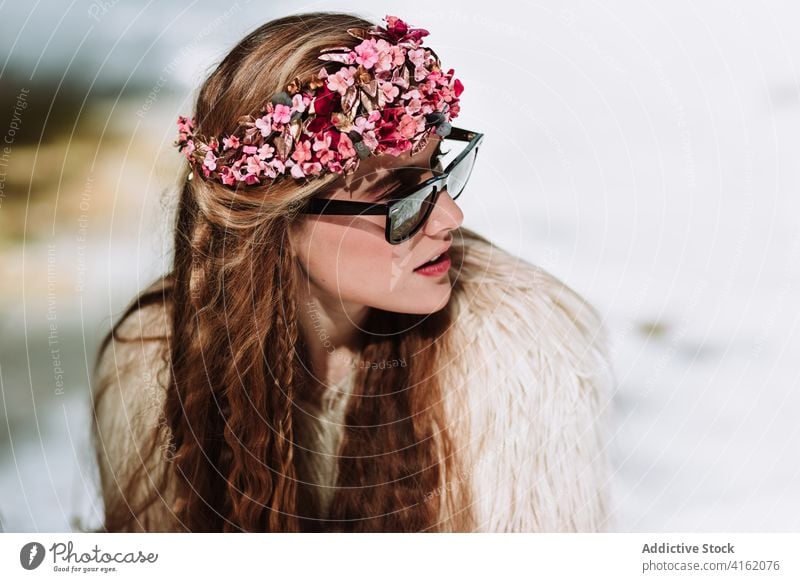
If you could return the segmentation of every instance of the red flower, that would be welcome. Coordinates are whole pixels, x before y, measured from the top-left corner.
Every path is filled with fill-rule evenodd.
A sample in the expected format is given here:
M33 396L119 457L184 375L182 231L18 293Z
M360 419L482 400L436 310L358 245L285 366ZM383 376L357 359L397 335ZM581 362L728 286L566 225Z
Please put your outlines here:
M464 88L462 82L458 79L453 80L453 91L456 97L460 97L461 93L462 93ZM452 75L453 69L448 72L448 75Z
M341 102L341 96L336 92L331 91L326 85L322 85L317 92L313 101L315 114L318 116L329 116L333 111L337 104Z
M402 41L409 41L418 42L430 33L427 30L421 29L410 28L406 22L395 16L388 15L382 19L388 23L385 29L388 38L395 44Z
M325 116L316 116L309 121L307 127L307 131L313 134L317 134L322 131L332 126L332 122L330 118Z
M400 106L387 106L380 111L381 115L381 125L389 125L393 126L397 124L399 120L399 116L404 113L404 107Z

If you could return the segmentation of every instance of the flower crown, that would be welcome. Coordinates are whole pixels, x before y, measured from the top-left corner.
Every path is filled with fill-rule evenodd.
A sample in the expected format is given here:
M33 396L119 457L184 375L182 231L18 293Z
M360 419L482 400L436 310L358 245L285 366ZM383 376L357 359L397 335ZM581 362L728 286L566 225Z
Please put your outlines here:
M397 156L411 149L413 154L425 148L431 133L444 137L451 131L450 120L458 115L463 84L453 77L453 69L442 73L438 56L429 48L421 46L421 40L429 31L410 27L397 17L386 15L386 27L350 28L346 32L363 42L352 48L342 46L322 49L318 59L342 64L336 72L330 73L323 67L316 77L304 82L296 77L264 106L257 117L247 115L240 118L234 133L221 137L206 137L194 134L195 120L178 116L179 138L174 144L205 177L228 186L258 184L289 173L298 180L331 172L347 175L355 171L360 160L372 154L388 153Z

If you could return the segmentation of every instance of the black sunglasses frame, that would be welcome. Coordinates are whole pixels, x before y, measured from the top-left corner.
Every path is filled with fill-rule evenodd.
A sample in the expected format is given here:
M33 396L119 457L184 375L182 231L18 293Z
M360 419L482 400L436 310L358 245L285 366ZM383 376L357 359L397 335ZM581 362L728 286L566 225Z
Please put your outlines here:
M452 127L450 133L442 139L470 142L442 172L416 185L398 188L392 195L393 199L386 203L374 203L318 198L310 199L307 206L300 210L301 213L323 215L386 215L385 239L391 244L400 244L411 238L424 226L438 199L439 195L447 186L447 181L453 169L473 151L477 157L478 150L484 137L483 133ZM432 186L433 190L428 196L431 200L418 224L401 238L396 240L392 240L390 214L394 206L401 203L413 193ZM461 193L453 197L454 201ZM465 182L462 192L466 186ZM438 186L443 183L443 187Z

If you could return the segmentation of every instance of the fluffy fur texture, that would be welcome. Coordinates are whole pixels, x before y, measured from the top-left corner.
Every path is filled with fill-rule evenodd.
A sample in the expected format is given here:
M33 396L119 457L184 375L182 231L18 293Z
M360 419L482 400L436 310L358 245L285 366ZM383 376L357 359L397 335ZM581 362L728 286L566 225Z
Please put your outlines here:
M598 313L572 289L541 268L523 261L462 227L451 250L455 265L453 294L449 307L455 314L451 353L441 364L447 416L463 467L457 475L441 475L439 487L427 496L447 496L457 483L467 482L473 498L476 532L599 532L613 529L609 519L609 464L606 415L614 383L603 327ZM152 478L140 479L141 499L146 498L170 468L166 443L160 456L143 457L144 444L156 429L163 400L167 362L163 341L140 341L129 343L115 343L101 355L96 381L114 384L97 406L98 458L103 496L108 506L125 480L132 477L131 466L141 463ZM333 497L337 468L335 461L350 385L330 391L323 397L315 424L307 429L329 455L313 455L318 460L307 471L322 488L319 502L325 510ZM123 337L150 337L168 333L169 315L161 305L138 310L119 329ZM158 491L158 498L136 517L144 531L180 531L171 510L173 491L169 485ZM447 504L442 503L440 522L447 523Z
M463 476L472 483L478 531L555 532L596 532L609 530L609 464L606 414L614 381L600 315L577 293L549 273L484 242L470 242L454 297L458 324L454 343L462 348L445 367L445 385L452 389L447 405L448 415L468 450L470 472Z

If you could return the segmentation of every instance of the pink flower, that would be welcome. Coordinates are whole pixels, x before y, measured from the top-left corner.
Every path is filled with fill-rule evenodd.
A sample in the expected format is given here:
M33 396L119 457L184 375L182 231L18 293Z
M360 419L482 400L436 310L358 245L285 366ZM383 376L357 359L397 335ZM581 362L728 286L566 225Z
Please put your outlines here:
M380 90L383 95L386 102L391 103L394 99L399 93L399 89L394 85L390 82L380 82Z
M293 96L292 101L292 111L304 112L311 100L308 96L301 93L298 93Z
M426 53L425 49L414 49L407 52L407 55L410 61L417 67L424 67L426 63Z
M259 148L258 148L257 152L260 159L264 160L272 156L275 150L275 148L266 143Z
M405 90L409 88L410 84L404 77L398 69L394 69L392 74L391 81L392 83Z
M268 166L274 169L277 173L284 174L286 165L278 158L274 158L267 163Z
M261 171L264 163L259 160L257 156L251 156L247 158L247 172L253 174L258 175Z
M327 83L329 88L334 91L344 95L348 88L355 83L354 74L357 68L351 67L341 69L334 74L327 77Z
M295 150L290 157L295 160L299 163L305 161L310 160L312 156L311 151L311 145L310 140L304 140L296 143Z
M317 157L322 164L325 164L334 157L334 152L330 150L331 138L329 134L326 134L324 140L315 139L313 146L314 151L317 152Z
M426 78L431 72L423 66L416 66L414 72L414 76L415 82L419 82Z
M450 88L448 87L443 87L440 91L440 98L446 102L450 102L455 98Z
M203 164L207 168L212 171L216 169L216 161L217 159L211 151L207 151Z
M410 139L418 132L421 119L415 119L413 116L405 114L401 118L397 129L401 136ZM424 129L424 122L422 122L423 127Z
M355 156L356 154L353 144L350 138L347 134L342 134L339 139L338 148L337 148L339 152L343 158L347 158Z
M364 131L374 129L374 122L369 121L368 119L362 116L358 116L354 121L354 125L355 129L358 133L363 133Z
M404 53L402 48L391 44L383 39L379 39L376 43L376 49L378 53L378 58L375 64L374 70L378 72L383 72L388 71L403 64L405 59Z
M232 170L228 166L223 166L220 171L220 179L224 185L234 185L236 181L236 177L233 174Z
M297 179L302 178L305 176L302 169L299 164L292 164L291 169L291 175L295 178Z
M227 138L223 138L223 150L234 149L240 147L240 142L238 136L231 136Z
M191 159L192 155L196 148L195 144L194 144L193 140L189 140L186 144L183 149L183 152L187 159Z
M318 175L322 171L322 167L320 163L316 162L309 163L303 163L302 165L304 174L306 175L310 174L314 175Z
M285 124L289 122L291 115L291 109L287 105L281 104L276 104L273 115L273 122L276 124Z
M255 123L256 127L261 130L262 137L267 137L271 133L272 129L272 114L268 114L256 120Z
M361 64L366 69L371 69L377 61L379 56L376 46L376 41L373 39L365 39L360 44L355 47L356 57L356 63Z
M415 98L409 101L405 108L406 113L413 115L417 114L421 111L422 104L421 99Z
M243 153L246 154L251 155L257 153L258 149L256 146L251 145L247 145L242 148Z
M189 134L193 133L194 120L188 118L183 116L179 116L177 121L179 132Z
M379 142L375 133L373 129L362 133L363 142L369 149L374 151L377 147Z
M276 171L272 165L268 163L264 164L263 171L265 176L271 179L274 179L277 175Z
M434 86L432 82L426 81L422 82L417 85L417 89L422 96L427 96L431 94L434 90Z

